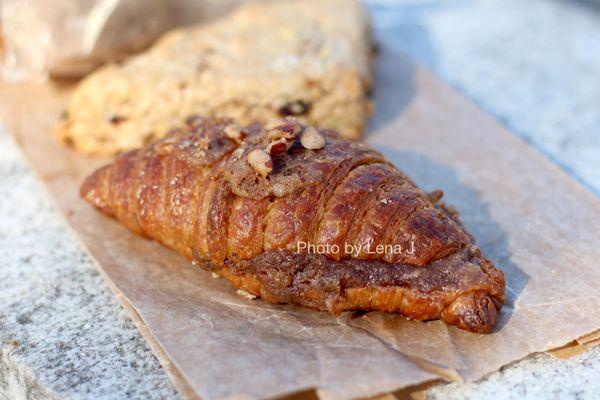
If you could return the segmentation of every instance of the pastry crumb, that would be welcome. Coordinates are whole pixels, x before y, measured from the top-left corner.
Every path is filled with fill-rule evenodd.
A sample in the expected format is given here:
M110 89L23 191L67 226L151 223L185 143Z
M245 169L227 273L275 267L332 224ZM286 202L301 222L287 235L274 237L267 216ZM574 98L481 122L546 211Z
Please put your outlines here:
M243 135L242 128L240 125L236 124L230 124L225 127L224 130L225 133L229 138L238 142L242 140L243 139Z
M322 149L325 145L325 138L313 127L307 127L302 134L300 138L302 146L307 149L314 150Z
M273 168L273 164L270 155L266 151L259 149L254 149L248 156L248 162L256 172L262 176L267 176L271 172Z
M247 299L252 300L257 298L258 297L242 289L237 289L237 294Z

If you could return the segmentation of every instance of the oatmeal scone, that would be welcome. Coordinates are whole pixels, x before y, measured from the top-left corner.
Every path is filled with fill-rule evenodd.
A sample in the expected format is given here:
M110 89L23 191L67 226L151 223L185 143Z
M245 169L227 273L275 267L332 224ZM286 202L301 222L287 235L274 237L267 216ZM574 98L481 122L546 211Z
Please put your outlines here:
M371 84L371 65L372 49L368 17L357 0L281 0L255 3L243 6L229 16L207 25L173 31L167 34L150 49L120 65L107 65L83 80L73 94L66 113L56 130L59 140L86 154L113 154L141 146L160 137L179 121L193 115L233 118L240 123L263 122L272 118L292 115L302 122L337 130L347 138L360 139L372 106L367 95Z

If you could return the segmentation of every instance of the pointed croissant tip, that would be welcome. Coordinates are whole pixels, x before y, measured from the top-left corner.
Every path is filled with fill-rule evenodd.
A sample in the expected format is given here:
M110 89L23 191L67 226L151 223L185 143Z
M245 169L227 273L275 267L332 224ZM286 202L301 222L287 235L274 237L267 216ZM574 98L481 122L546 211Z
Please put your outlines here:
M484 334L491 333L497 320L498 312L496 304L491 296L487 293L477 291L465 294L460 296L449 305L441 314L443 321L451 325L456 325L458 328L472 332Z
M80 197L89 203L100 209L102 211L106 213L108 212L108 199L106 193L102 190L104 177L108 171L109 166L105 166L95 171L85 179L80 188Z

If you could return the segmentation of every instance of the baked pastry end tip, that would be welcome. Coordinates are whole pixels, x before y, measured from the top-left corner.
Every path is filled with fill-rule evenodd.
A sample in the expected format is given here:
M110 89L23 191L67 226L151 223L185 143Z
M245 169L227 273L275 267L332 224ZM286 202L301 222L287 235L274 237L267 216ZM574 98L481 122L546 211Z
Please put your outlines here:
M494 301L488 293L478 291L474 292L466 293L455 300L441 312L441 319L446 323L450 325L455 325L459 328L472 332L484 334L491 333L497 319L498 311Z

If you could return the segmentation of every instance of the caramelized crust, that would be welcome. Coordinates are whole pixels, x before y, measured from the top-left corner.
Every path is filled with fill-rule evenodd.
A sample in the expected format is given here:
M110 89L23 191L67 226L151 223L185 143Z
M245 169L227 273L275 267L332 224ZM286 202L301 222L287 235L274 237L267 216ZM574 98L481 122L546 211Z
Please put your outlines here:
M504 300L504 275L485 259L455 218L439 207L406 176L388 163L379 153L364 145L347 141L331 131L319 130L326 140L325 148L308 151L296 140L287 152L273 157L273 171L265 176L255 172L248 162L248 154L255 149L263 149L269 141L268 134L255 125L244 128L245 139L239 144L224 133L228 120L204 120L197 118L185 128L173 131L163 139L145 148L124 154L113 163L98 170L85 181L81 189L82 197L135 232L154 239L182 253L203 267L219 273L237 287L275 303L293 303L336 313L346 310L374 310L398 313L417 320L439 319L472 332L490 333Z

